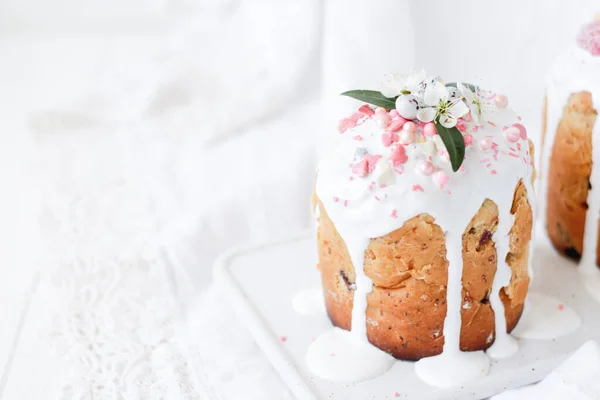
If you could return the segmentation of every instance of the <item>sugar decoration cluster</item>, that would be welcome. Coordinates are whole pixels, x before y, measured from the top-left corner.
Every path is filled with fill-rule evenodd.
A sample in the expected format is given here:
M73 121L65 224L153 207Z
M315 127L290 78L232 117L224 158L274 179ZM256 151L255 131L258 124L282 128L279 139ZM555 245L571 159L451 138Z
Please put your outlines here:
M501 157L519 158L524 163L532 165L526 129L519 116L511 125L498 127L494 121L493 114L509 106L506 96L468 87L459 83L454 86L445 86L439 78L423 78L422 73L405 76L393 75L393 79L388 78L386 85L392 87L391 91L382 91L386 96L400 93L395 102L395 108L390 109L365 104L350 116L341 120L339 124L339 134L350 135L357 147L348 169L348 181L358 179L370 181L367 188L378 202L386 199L385 188L394 184L398 176L413 172L405 170L411 156L415 157L414 164L415 172L423 176L429 176L442 193L452 194L446 187L455 175L465 174L465 165L461 166L455 174L448 171L442 164L450 162L447 149L438 133L433 118L446 127L455 127L462 136L465 148L465 159L475 152L482 154L479 167L487 169L490 175L497 175L498 162ZM362 144L367 139L359 127L369 121L376 127L368 130L370 140L380 140L383 150L380 154L371 154ZM425 192L423 186L416 182L411 187L414 192ZM425 101L413 94L401 94L409 92L421 93ZM502 129L502 137L489 133ZM348 202L337 198L333 200L347 206ZM390 218L397 218L396 209L390 212ZM500 138L504 140L503 146L499 145Z

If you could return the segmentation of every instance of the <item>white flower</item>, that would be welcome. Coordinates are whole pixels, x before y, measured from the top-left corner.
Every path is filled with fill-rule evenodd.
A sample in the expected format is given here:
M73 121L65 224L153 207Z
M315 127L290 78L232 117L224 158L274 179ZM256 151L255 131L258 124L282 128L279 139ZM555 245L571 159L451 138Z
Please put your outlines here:
M471 116L475 123L479 123L480 117L484 117L485 115L494 111L495 109L494 103L490 100L492 96L487 96L485 92L481 91L477 86L475 93L468 87L458 82L457 87L464 101L470 110Z
M381 93L386 97L391 98L404 94L408 94L408 92L414 93L418 90L418 86L426 77L425 71L423 70L418 72L414 71L409 74L390 74L385 76L385 79L382 83Z
M465 103L460 99L449 101L450 94L446 86L439 82L434 82L426 87L423 99L425 106L417 111L417 118L423 122L431 122L437 119L443 127L450 128L456 125L458 119L469 113L469 109Z

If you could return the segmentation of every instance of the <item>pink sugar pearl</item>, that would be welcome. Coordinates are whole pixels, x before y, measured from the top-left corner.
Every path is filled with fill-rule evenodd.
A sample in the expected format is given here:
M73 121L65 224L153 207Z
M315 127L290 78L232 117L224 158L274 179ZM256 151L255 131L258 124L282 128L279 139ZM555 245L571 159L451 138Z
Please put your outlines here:
M399 114L397 110L396 109L392 109L389 113L389 115L393 118L395 118L399 117Z
M425 137L432 137L436 135L437 133L435 126L435 124L430 122L425 125L423 129L423 133Z
M420 163L418 167L419 172L424 175L431 175L434 171L435 169L432 163L428 161L424 161Z
M390 124L391 122L391 118L387 112L382 113L376 112L375 116L374 117L376 123L378 127L383 129L387 128Z
M487 137L482 139L479 142L479 146L483 151L488 150L492 147L493 143L493 142L492 138Z
M402 129L406 131L410 132L414 134L416 131L417 127L415 123L411 121L408 121L403 125Z
M503 109L507 107L508 105L508 100L507 96L501 94L497 94L494 99L495 103L498 108Z
M583 49L587 51L591 54L595 56L600 56L600 21L594 21L594 22L584 25L581 29L577 37L577 44Z
M414 142L415 138L415 133L405 129L402 129L399 134L399 143L404 144L410 144Z
M449 182L450 179L448 175L442 170L438 171L433 174L433 179L435 183L443 189L445 185Z
M511 127L507 129L504 133L508 141L514 143L520 140L521 136L520 130L515 127Z
M473 136L471 134L467 134L463 136L464 142L466 147L467 147L472 144L473 140Z
M520 124L516 123L518 124L513 124L513 127L517 128L519 130L521 139L526 140L527 138L527 131L524 125Z

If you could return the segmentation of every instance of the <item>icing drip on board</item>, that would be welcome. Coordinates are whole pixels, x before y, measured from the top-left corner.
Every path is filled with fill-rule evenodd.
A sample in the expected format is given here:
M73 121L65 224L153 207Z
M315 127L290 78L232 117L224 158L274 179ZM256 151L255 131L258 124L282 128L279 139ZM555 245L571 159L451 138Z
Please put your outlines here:
M507 129L520 124L520 120L512 110L503 108L488 116L487 121L462 123L460 127L467 144L465 161L459 172L453 173L444 147L438 135L422 135L423 130L421 125L414 135L402 135L387 131L376 119L365 115L344 120L343 133L333 149L320 163L316 187L316 193L348 249L357 276L352 315L352 335L367 342L366 321L367 296L372 288L372 281L363 273L364 253L371 239L383 236L398 229L409 219L423 213L429 214L446 233L446 257L448 261L447 310L444 326L444 350L441 355L423 359L416 363L416 370L421 378L436 386L456 385L486 373L489 368L489 360L484 352L461 352L459 347L461 322L462 282L462 235L473 217L488 198L498 205L501 231L494 238L498 251L498 270L499 282L492 288L497 292L510 281L510 269L504 262L509 246L508 234L514 219L510 213L515 190L520 180L524 184L532 211L534 211L533 192L531 182L532 164L525 132L507 139ZM506 356L515 351L506 332L504 308L495 309L498 343L496 357ZM392 120L389 126L393 127L401 119L391 112ZM494 292L491 300L497 303L500 294ZM396 143L407 138L407 143ZM456 362L462 363L456 369Z
M546 174L550 164L550 159L558 128L563 115L564 108L568 105L569 98L573 94L586 91L592 93L593 106L596 111L600 111L600 57L593 56L586 51L579 48L573 48L558 57L546 80L547 110L546 131L541 160L541 171ZM600 120L597 119L592 134L592 169L590 179L591 188L588 192L587 202L588 208L586 215L583 249L579 267L581 273L585 275L586 287L590 287L589 282L600 281L600 272L596 266L596 252L598 236L598 221L600 209ZM546 229L547 215L548 176L540 175L540 205L542 226ZM588 289L592 295L599 290L600 286L593 285L592 291Z

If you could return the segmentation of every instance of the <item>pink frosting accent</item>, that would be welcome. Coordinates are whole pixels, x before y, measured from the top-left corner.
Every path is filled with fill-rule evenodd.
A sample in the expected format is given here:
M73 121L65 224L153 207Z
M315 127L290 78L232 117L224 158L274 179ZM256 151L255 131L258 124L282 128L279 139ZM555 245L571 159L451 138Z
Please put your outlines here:
M437 133L437 131L435 127L435 124L430 122L425 125L423 129L423 135L426 137L432 137L436 135Z
M376 113L375 112L369 105L364 105L359 108L358 112L367 116L372 116Z
M424 190L422 186L418 184L416 184L412 186L412 191L417 191L424 192Z
M287 337L285 336L280 336L280 340L281 342L285 342L287 339Z
M441 170L434 173L433 178L435 183L443 189L445 185L449 182L450 179L448 175L442 170Z
M471 134L467 134L463 136L464 142L466 147L467 147L472 144L473 140L473 136Z
M517 123L518 124L513 124L513 127L517 128L519 130L521 139L526 140L527 138L527 131L524 125Z
M346 132L346 131L355 127L356 126L356 122L349 118L344 118L339 122L338 129L339 133L342 134Z
M387 128L388 133L389 132L396 132L402 128L403 126L407 121L403 118L402 117L398 117L397 119L392 120L390 124Z
M397 217L397 210L395 209L393 209L390 214L390 217L396 219Z
M594 21L594 22L584 25L581 29L577 37L577 42L580 47L595 56L600 56L600 21Z
M392 163L394 167L397 167L398 165L403 164L408 160L408 157L406 156L404 147L400 145L397 145L392 151L389 158Z

